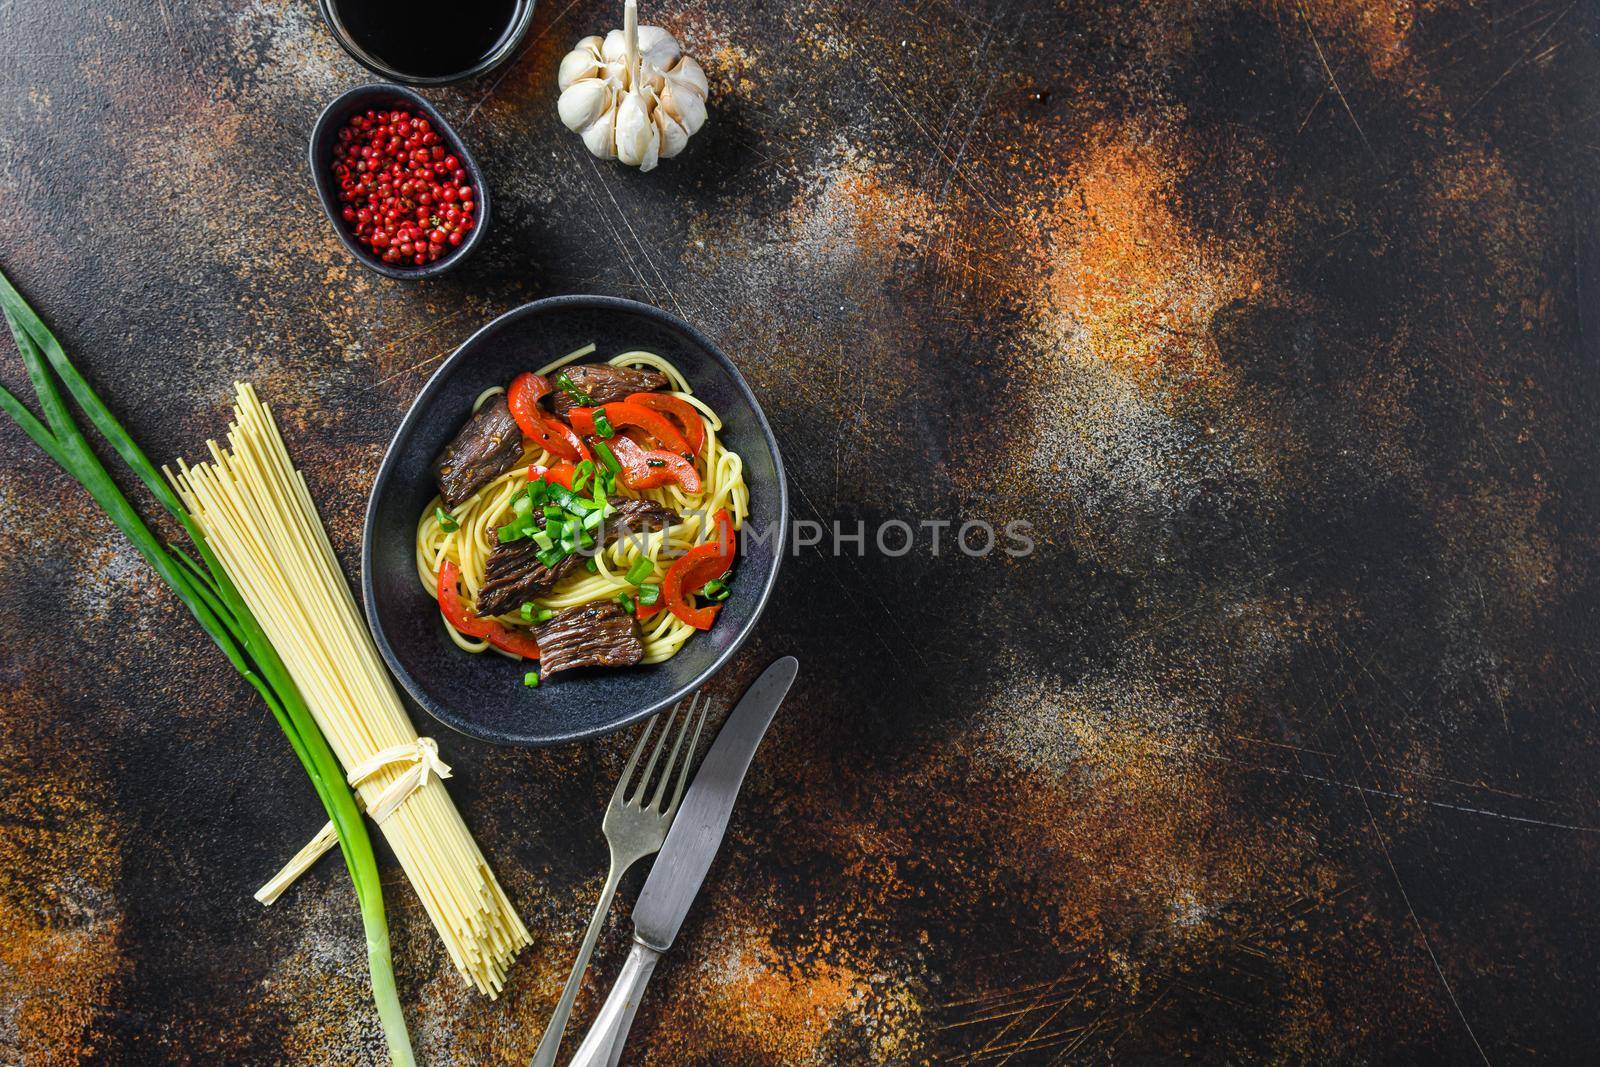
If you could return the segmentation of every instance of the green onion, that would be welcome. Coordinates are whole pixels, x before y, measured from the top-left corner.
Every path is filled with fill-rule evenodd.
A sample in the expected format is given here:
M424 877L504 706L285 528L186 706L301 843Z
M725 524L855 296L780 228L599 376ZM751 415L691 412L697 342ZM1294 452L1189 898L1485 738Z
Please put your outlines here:
M456 520L442 507L436 507L435 516L438 525L443 532L454 532L458 530L459 526Z
M615 434L615 430L606 415L604 409L600 408L593 413L593 421L597 435L602 438L612 438Z
M625 611L631 614L636 610L635 603L632 597L626 593L622 593L617 598L619 603L621 604Z
M549 620L554 617L555 611L551 609L540 609L537 613L534 621L541 623Z
M524 621L533 621L535 605L532 601L522 603L520 607L520 614Z
M572 381L566 371L563 370L557 374L554 380L554 384L569 396L578 404L585 406L591 406L593 401L590 395L578 388Z
M660 586L655 584L641 584L638 590L638 600L641 605L649 606L657 603L660 593Z
M593 442L593 450L610 475L614 478L621 470L621 465L608 445L603 441L598 440Z
M531 511L532 505L531 501L526 495L518 494L511 500L513 511L519 515L526 515Z
M521 539L524 535L520 523L513 521L497 528L497 538L500 543L509 543Z
M538 531L531 535L531 538L538 547L542 550L549 550L554 544L553 538L546 532L542 531Z
M594 511L585 516L582 521L583 528L589 530L593 530L599 527L603 522L605 517L602 511Z
M537 552L537 557L542 564L548 568L554 567L557 563L569 553L561 548L556 547Z
M631 565L626 573L626 580L633 585L640 585L654 570L653 560L642 556Z
M724 579L719 578L708 581L700 590L700 594L713 601L726 600L731 593Z
M598 563L596 557L589 557L586 561L585 568L590 574L597 573L598 569Z
M523 684L527 687L538 687L540 678L538 671L530 671L524 674Z
M53 460L79 483L172 590L239 674L257 691L284 733L334 825L355 888L366 936L372 994L393 1063L407 1067L415 1062L394 981L389 934L376 862L363 818L340 765L281 660L175 491L76 369L50 330L0 271L0 302L48 427L8 391L0 387L0 408ZM157 501L181 525L193 543L205 569L175 547L163 544L111 477L68 409L57 383L65 386L89 421Z

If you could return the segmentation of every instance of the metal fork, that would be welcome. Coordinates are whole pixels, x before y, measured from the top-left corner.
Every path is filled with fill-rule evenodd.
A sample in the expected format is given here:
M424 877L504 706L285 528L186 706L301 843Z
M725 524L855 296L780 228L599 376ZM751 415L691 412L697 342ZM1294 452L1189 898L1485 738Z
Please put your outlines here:
M610 852L610 870L563 993L532 1060L533 1067L553 1067L582 979L621 878L634 863L659 851L678 809L709 704L697 692L678 724L677 735L649 803L642 803L667 738L685 703L681 701L670 710L643 771L635 780L634 772L660 716L653 717L642 731L605 812L603 826ZM675 765L679 770L669 803L663 804ZM684 742L691 719L696 727L685 752Z

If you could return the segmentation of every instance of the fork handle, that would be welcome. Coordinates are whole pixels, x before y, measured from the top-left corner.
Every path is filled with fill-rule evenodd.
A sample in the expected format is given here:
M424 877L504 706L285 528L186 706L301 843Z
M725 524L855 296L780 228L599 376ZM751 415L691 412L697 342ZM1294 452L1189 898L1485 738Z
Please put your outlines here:
M531 1067L554 1067L559 1048L586 970L620 881L627 868L613 855L608 875L558 1004L546 1028L531 1063Z
M660 957L660 953L636 940L613 988L590 1030L567 1067L614 1067L619 1061L624 1043L647 984Z

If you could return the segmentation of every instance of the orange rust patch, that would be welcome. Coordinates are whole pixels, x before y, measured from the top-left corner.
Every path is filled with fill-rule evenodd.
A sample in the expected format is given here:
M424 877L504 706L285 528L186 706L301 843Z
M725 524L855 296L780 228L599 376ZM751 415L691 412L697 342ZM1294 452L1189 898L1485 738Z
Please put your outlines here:
M1176 211L1181 164L1170 150L1127 129L1102 127L1090 137L1088 150L1063 177L1052 201L1040 205L1032 217L1038 233L1038 274L1030 308L1040 324L1087 358L1139 370L1162 369L1203 374L1217 374L1213 351L1201 343L1213 314L1227 303L1259 291L1263 286L1264 258L1259 248L1230 245L1192 230Z
M27 782L26 789L0 789L0 1005L0 1060L34 1067L81 1062L102 1047L92 1025L124 965L118 942L123 923L113 899L121 868L117 828L91 790L101 776L79 754L72 742L49 731L50 710L30 694L15 694L0 706L0 731L15 749L0 766L0 780Z

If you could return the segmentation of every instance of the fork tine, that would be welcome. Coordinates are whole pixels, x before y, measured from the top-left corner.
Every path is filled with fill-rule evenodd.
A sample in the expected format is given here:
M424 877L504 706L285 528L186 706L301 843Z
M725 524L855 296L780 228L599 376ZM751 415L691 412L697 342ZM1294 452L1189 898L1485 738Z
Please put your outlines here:
M631 755L620 776L613 794L612 802L616 804L621 802L624 796L642 752L654 728L658 716L652 716L641 731L632 751Z
M677 764L678 758L691 721L700 702L700 695L696 692L679 726L677 735L667 763L663 767L661 776L651 800L649 808L658 812L662 811L661 804L673 775L673 769ZM692 758L693 751L691 747L688 758Z
M638 781L638 788L629 798L627 802L631 805L638 805L649 785L667 736L682 704L681 702L672 708L658 735L649 760Z
M694 735L693 739L690 743L687 756L680 768L678 778L672 799L664 814L670 817L674 816L685 790L686 782L694 754L697 750L699 739L709 711L710 700L708 698L702 705L697 692L694 703L699 706ZM692 704L689 714L694 715L695 709ZM687 726L687 717L684 725Z

